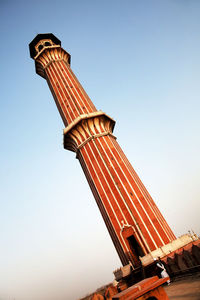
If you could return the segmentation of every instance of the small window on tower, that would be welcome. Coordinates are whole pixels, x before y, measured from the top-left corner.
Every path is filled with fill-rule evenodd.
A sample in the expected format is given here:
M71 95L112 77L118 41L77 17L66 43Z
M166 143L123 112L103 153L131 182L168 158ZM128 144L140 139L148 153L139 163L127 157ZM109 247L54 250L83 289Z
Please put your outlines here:
M39 45L38 49L40 52L43 48L43 45Z
M46 43L43 45L47 46L51 46L52 45L48 42L44 42Z

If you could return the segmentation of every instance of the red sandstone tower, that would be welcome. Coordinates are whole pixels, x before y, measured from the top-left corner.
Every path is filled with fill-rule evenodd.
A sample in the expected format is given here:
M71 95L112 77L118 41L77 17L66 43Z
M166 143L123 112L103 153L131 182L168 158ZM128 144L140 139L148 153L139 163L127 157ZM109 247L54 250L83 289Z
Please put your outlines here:
M36 73L46 79L66 128L64 130L64 148L76 152L76 156L79 160L103 218L119 256L123 265L127 265L131 261L134 266L140 265L140 258L165 245L176 239L173 233L143 184L131 165L117 142L113 132L115 121L103 112L97 110L70 68L70 56L65 50L61 48L61 42L52 34L38 34L30 44L30 55L35 61Z

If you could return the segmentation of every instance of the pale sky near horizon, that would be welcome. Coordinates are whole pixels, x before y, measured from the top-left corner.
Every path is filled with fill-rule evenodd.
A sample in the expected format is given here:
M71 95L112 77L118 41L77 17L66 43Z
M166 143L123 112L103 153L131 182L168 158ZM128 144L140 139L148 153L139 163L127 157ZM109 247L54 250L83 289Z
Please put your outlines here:
M200 142L199 132L200 126L200 2L196 0L121 0L31 1L9 1L0 0L1 62L1 103L0 110L1 136L0 179L1 183L0 216L0 300L75 300L113 280L113 271L121 265L118 257L78 161L74 153L64 150L62 144L62 131L64 127L46 82L35 73L34 61L30 58L28 45L37 33L53 32L61 41L63 48L72 55L71 67L97 108L102 110L116 120L115 133L120 145L171 227L178 237L192 229L200 235L199 202L200 189L199 180L200 158L199 154Z

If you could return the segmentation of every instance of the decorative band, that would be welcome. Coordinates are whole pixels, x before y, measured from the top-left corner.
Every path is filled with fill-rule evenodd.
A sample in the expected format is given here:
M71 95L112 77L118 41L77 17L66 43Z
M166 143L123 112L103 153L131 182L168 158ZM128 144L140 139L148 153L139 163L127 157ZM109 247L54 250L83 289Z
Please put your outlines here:
M67 61L63 58L59 58L61 59L53 59L46 64L43 68L44 70L50 65L54 62L61 61L65 61L65 62Z
M108 135L114 138L115 139L117 139L111 132L107 131L106 132L93 135L88 138L76 148L79 149L80 149L87 143L91 140L97 138Z

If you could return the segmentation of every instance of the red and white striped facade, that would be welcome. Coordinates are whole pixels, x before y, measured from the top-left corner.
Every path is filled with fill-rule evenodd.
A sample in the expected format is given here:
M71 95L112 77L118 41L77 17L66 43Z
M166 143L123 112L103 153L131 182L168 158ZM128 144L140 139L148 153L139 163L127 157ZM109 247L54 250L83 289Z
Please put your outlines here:
M30 43L30 49L36 64L36 72L47 80L48 84L53 95L58 109L66 127L64 130L64 148L76 152L76 153L94 196L118 254L123 265L127 265L130 260L136 267L139 263L139 256L143 256L160 247L167 244L176 238L146 189L131 165L117 142L113 132L115 121L107 115L101 111L97 111L94 105L80 84L70 68L70 55L60 47L60 41L51 34L40 34Z

